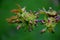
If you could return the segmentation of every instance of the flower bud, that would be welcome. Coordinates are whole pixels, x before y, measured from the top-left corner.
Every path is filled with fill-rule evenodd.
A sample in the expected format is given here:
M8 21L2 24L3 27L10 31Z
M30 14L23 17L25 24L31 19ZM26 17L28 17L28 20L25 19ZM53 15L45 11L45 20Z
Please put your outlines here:
M46 29L42 29L44 30L41 30L41 34L42 33L46 32Z
M18 31L21 27L19 24L17 27L17 29Z
M45 23L45 20L40 20L41 23Z

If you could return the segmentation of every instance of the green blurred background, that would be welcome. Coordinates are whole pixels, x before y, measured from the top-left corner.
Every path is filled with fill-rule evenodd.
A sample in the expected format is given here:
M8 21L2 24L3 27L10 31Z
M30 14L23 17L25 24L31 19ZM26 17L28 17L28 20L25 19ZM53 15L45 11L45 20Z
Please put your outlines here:
M59 2L58 4L59 0L56 5L56 2L53 0L0 0L0 40L60 40L60 23L57 24L55 28L56 31L55 34L49 33L47 32L43 34L40 34L40 30L44 28L44 26L40 24L38 24L39 26L38 27L33 30L35 31L29 32L28 31L26 32L25 33L23 29L19 30L16 30L16 26L12 24L7 23L6 18L8 18L12 16L13 15L15 15L9 11L16 8L17 8L16 4L20 4L22 8L23 7L25 6L27 11L31 10L34 11L38 11L39 7L41 9L44 7L48 10L49 7L51 7L55 10L57 11L60 10L60 4ZM41 17L38 19L43 18ZM43 15L39 15L41 16ZM56 0L56 1L57 1L58 0Z

